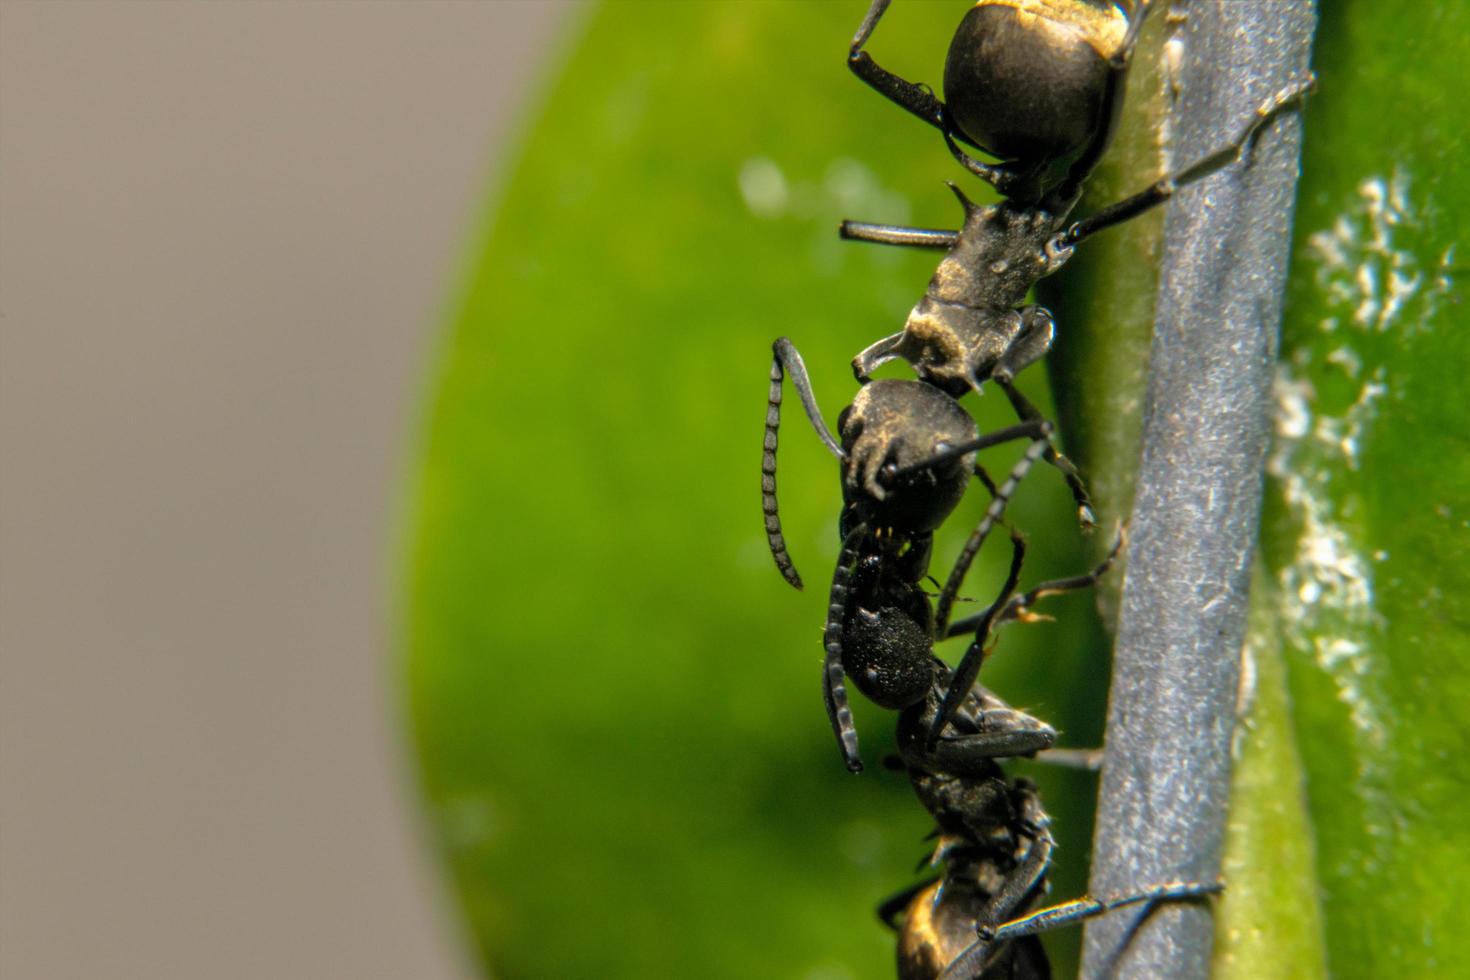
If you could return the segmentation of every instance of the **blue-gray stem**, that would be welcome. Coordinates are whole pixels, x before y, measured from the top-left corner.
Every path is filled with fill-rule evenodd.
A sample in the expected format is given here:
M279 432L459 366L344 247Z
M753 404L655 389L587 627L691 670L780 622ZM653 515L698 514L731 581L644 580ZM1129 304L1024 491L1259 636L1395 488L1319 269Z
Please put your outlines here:
M1264 465L1270 434L1271 395L1300 150L1300 115L1286 112L1265 128L1246 160L1181 191L1167 207L1165 251L1152 345L1136 500L1130 524L1130 555L1119 620L1090 892L1100 898L1128 894L1176 880L1212 881L1219 875L1230 775L1230 754L1253 553L1258 535ZM1315 13L1309 0L1176 0L1168 55L1177 98L1171 110L1170 155L1178 167L1228 143L1257 106L1307 73ZM1088 925L1082 977L1207 978L1214 926L1207 901L1117 911Z

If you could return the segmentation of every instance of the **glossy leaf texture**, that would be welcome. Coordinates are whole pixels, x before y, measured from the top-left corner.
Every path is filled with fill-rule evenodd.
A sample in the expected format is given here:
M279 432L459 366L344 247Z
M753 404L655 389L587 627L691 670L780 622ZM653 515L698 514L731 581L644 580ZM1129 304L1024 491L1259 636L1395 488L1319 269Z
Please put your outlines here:
M809 587L800 595L783 583L766 552L757 487L772 339L788 334L804 354L830 425L855 390L849 359L898 325L924 288L937 256L838 241L840 218L956 226L962 215L944 179L980 186L955 166L937 133L871 92L848 73L844 58L864 4L612 4L592 14L540 108L502 188L437 362L409 515L405 633L408 703L428 820L480 959L498 976L886 977L893 973L893 939L874 915L879 902L918 879L931 825L903 776L879 765L892 746L893 715L856 705L867 771L855 778L844 770L822 706L820 633L837 546L838 473L789 394L778 475L788 542ZM1106 687L1106 646L1088 594L1049 599L1051 621L1008 627L981 680L1060 728L1067 745L1096 745ZM1010 513L1031 538L1024 583L1083 570L1088 561L1066 489L1055 470L1038 470ZM961 9L910 3L891 12L871 47L885 65L936 83ZM1093 776L1016 764L1040 782L1061 842L1054 881L1059 898L1080 892L1086 877ZM943 573L986 501L977 491L939 541L934 567ZM987 601L1010 555L1001 540L984 552L964 595ZM987 430L1015 420L1001 397L971 403ZM1075 930L1052 938L1060 972L1069 972L1079 938ZM999 448L985 460L1003 473L1019 451ZM1045 377L1033 371L1022 383L1045 405Z
M1453 84L1470 52L1470 10L1459 4L1424 4L1408 24L1390 6L1360 2L1324 6L1316 56L1323 84L1305 119L1308 133L1278 390L1278 432L1264 550L1273 575L1317 848L1330 966L1335 976L1448 976L1470 974L1470 952L1462 941L1464 881L1470 878L1470 827L1462 817L1470 786L1470 418L1470 311L1464 287L1464 237L1470 224L1470 189L1462 176L1470 148L1470 107Z

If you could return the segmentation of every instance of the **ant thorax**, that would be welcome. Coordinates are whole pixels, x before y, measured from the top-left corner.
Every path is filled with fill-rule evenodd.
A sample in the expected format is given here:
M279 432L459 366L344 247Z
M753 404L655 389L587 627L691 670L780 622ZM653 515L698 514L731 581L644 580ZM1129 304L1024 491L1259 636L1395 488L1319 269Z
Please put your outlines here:
M1055 241L1071 208L1021 207L1007 201L981 207L966 202L966 220L953 247L940 262L924 294L908 315L901 336L888 352L912 364L921 377L956 395L989 377L1002 358L1016 349L1017 339L1027 324L1020 308L1034 283L1059 269L1071 255L1071 248L1057 248Z

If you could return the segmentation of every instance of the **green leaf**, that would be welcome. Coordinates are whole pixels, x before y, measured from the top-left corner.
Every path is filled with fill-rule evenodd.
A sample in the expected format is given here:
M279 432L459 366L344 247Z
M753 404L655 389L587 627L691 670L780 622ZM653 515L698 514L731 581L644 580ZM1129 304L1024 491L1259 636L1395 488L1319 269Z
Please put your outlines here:
M409 707L430 819L480 956L500 976L891 976L894 940L873 915L878 902L911 883L931 825L903 776L877 764L892 745L893 715L857 705L867 773L845 773L822 706L820 629L837 542L838 472L799 414L791 412L781 454L782 507L794 557L811 585L800 595L781 582L765 549L759 500L759 453L772 339L789 334L805 355L829 421L854 393L850 357L900 323L933 271L933 255L839 242L840 218L956 226L961 212L942 181L957 174L938 134L865 88L844 67L862 4L613 4L597 12L542 108L505 186L439 363L413 499L407 625ZM1089 596L1075 595L1049 605L1058 622L1010 629L985 676L999 691L1058 725L1070 745L1097 744L1107 659ZM1034 529L1027 582L1086 568L1069 495L1049 467L1012 511L1019 527ZM886 65L935 82L961 10L910 4L886 20L872 47ZM1094 779L1084 773L1039 773L1062 845L1055 880L1059 896L1079 893L1085 880ZM999 586L1006 557L997 550L970 577L969 595L986 598ZM943 568L984 505L977 493L938 550ZM1014 420L1002 398L975 402L986 428ZM1055 939L1063 964L1079 942L1076 930Z
M937 135L852 79L842 62L864 4L847 4L614 4L595 13L543 104L495 201L434 376L410 514L405 632L407 700L430 826L480 958L499 976L891 976L892 939L872 915L876 903L910 882L929 822L902 777L876 765L892 744L892 716L857 705L867 773L844 772L821 705L819 632L836 541L837 472L797 412L788 414L780 468L784 522L808 592L787 589L766 556L756 489L770 340L788 334L804 353L829 421L851 396L850 356L900 323L932 271L933 256L838 242L841 217L953 227L958 211L941 181L958 174ZM1455 243L1465 220L1465 101L1447 86L1469 34L1462 4L1396 6L1359 0L1323 11L1284 347L1283 432L1268 498L1267 577L1255 637L1280 639L1283 670L1259 642L1256 711L1242 748L1219 962L1274 965L1281 976L1315 975L1324 957L1336 977L1470 974L1452 925L1470 846L1459 808L1467 793L1467 581L1466 330ZM1105 515L1127 512L1155 258L1146 220L1087 246L1057 279L1061 415ZM1059 727L1068 745L1096 744L1107 683L1106 642L1086 595L1050 606L1058 621L1007 630L985 683ZM1031 478L1011 514L1031 536L1029 581L1086 568L1090 544L1080 540L1062 481L1049 471ZM934 84L962 5L896 4L871 45L881 64ZM1086 879L1092 779L1027 768L1040 783L1060 839L1054 896L1077 895ZM1148 181L1156 110L1131 95L1119 148L1095 190L1107 201ZM972 575L968 594L983 600L998 584L997 550ZM1077 931L1048 937L1059 976L1071 973ZM975 499L939 544L941 569L980 508ZM970 402L986 429L1009 419L1001 398ZM1045 405L1040 371L1022 379Z
M1470 974L1470 952L1459 938L1465 916L1458 884L1470 877L1470 829L1462 813L1470 786L1470 525L1470 392L1464 384L1470 341L1457 244L1470 220L1470 191L1464 179L1470 106L1448 81L1461 75L1469 48L1470 12L1463 4L1417 5L1409 22L1393 6L1361 2L1324 8L1316 56L1322 89L1309 108L1292 280L1279 379L1279 420L1264 551L1272 572L1314 828L1330 964L1335 976L1449 976Z

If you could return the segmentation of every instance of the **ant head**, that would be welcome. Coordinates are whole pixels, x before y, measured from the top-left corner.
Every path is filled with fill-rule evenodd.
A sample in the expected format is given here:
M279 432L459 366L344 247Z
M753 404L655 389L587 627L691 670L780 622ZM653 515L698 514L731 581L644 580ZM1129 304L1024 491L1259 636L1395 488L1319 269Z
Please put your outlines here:
M952 398L932 385L915 381L884 379L865 384L846 413L841 431L846 458L844 465L844 493L849 505L871 526L890 527L904 533L926 532L937 527L947 518L964 494L973 471L974 453L944 457L944 449L975 439L977 432L974 422Z
M869 700L886 709L898 710L919 702L926 696L934 680L932 640L929 630L908 612L895 606L884 606L875 612L858 608L845 627L843 659L846 672L854 684Z
M944 92L951 123L974 144L1000 159L1017 163L1021 171L1035 172L1041 185L1054 184L1062 168L1086 149L1102 129L1113 126L1108 98L1110 62L1122 55L1129 20L1117 4L1095 0L980 0L964 15L950 46L944 72Z

